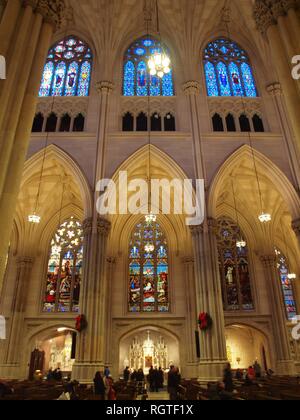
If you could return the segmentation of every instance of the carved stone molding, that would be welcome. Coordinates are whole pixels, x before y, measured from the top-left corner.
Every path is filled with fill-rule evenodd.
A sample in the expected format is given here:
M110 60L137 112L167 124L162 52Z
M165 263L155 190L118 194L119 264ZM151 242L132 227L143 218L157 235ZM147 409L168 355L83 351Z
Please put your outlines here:
M38 3L37 8L37 12L41 14L44 17L45 21L53 25L54 25L55 29L58 29L62 27L65 18L65 14L67 9L64 0L39 0Z
M188 96L193 95L200 95L201 93L201 84L197 81L189 81L183 84L183 89L184 93Z
M89 98L87 97L74 97L70 98L66 97L56 97L53 102L53 98L49 97L50 98L39 98L36 109L36 113L41 113L45 118L53 111L58 117L62 117L63 115L68 114L74 118L80 114L86 116L88 108Z
M116 258L114 257L107 257L106 261L107 261L108 264L113 265L116 263Z
M34 259L31 257L17 257L17 267L20 268L31 268L34 262Z
M217 234L218 230L218 222L217 220L212 218L208 218L207 220L209 232L214 234L215 235Z
M82 226L84 236L88 236L92 231L93 220L92 218L88 218L84 220Z
M163 117L169 113L176 117L176 97L153 97L149 99L141 97L122 97L121 104L121 108L122 116L129 112L136 118L141 112L148 116L149 110L149 104L150 106L150 115L157 113Z
M103 94L104 93L109 94L112 92L114 88L114 84L112 82L108 81L99 81L101 82L97 82L95 86L97 91L99 94Z
M182 263L186 265L193 265L195 261L194 258L195 257L191 257L190 256L182 258Z
M273 255L269 255L261 256L260 259L264 266L268 268L273 267L275 267L276 261L276 256L275 254Z
M269 27L275 24L276 24L276 20L273 14L272 9L272 3L268 2L264 0L257 0L255 1L254 10L254 18L256 22L257 27L262 33L266 33Z
M300 236L300 219L298 219L292 222L292 227L297 236Z
M97 221L97 229L98 233L99 233L104 236L108 236L110 232L111 226L111 222L108 221L108 220L101 217L99 217Z
M251 118L256 114L262 118L263 118L263 111L262 102L261 98L248 98L243 101L237 101L236 98L224 97L217 97L213 98L209 98L208 103L211 117L213 117L216 113L225 118L229 113L238 118L242 115L246 113L249 118Z
M203 225L198 225L196 226L190 226L190 229L192 237L196 237L200 234L202 234L204 230Z
M276 82L271 84L266 87L267 92L272 96L278 96L282 95L282 88L280 83L278 82Z

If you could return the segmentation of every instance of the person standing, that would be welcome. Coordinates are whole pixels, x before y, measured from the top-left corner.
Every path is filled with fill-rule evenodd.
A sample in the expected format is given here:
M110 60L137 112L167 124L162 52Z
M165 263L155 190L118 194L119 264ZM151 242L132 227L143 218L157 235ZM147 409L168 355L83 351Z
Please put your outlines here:
M262 369L259 363L258 362L257 360L254 365L254 369L256 378L259 379L262 377Z
M105 399L105 386L103 378L100 372L97 372L94 379L94 387L95 395L100 397L101 401Z
M223 381L225 385L225 391L228 392L233 392L234 388L233 383L233 377L232 373L231 366L232 365L228 364L224 371L224 379Z
M160 366L159 371L159 388L162 389L164 388L164 372Z
M173 366L171 366L168 376L168 391L170 396L170 400L172 401L176 401L178 398L178 389L180 384L181 378L180 373L179 375L179 370Z
M130 377L130 372L129 367L126 367L124 371L123 376L125 382L128 382Z
M111 373L110 374L110 370L108 366L106 366L104 371L104 375L106 379L107 378L109 377Z
M149 380L150 388L150 392L154 392L154 370L152 365L149 371Z

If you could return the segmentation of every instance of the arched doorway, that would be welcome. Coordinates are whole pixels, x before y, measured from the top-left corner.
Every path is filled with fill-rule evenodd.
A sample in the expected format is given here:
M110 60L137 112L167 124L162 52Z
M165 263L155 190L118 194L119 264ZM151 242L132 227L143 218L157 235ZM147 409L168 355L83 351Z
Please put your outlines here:
M257 361L262 367L265 370L270 369L271 364L268 339L262 332L250 326L235 324L230 326L226 327L225 331L227 354L228 359L233 369L246 369Z
M142 369L147 375L151 366L158 368L161 367L164 371L168 370L170 365L180 366L179 343L176 337L162 329L151 327L147 328L139 329L127 335L120 340L119 361L119 370L121 374L126 366L130 367L131 371Z

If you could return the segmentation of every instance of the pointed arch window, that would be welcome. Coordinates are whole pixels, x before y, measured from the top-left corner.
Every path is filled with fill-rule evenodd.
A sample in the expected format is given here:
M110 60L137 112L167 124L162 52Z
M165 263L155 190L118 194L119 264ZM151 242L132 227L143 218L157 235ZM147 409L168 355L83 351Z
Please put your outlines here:
M287 319L291 321L291 320L297 316L297 308L294 293L292 282L289 278L290 268L286 256L279 250L275 248L275 252L277 257L277 267L280 280L282 288L284 302L287 315Z
M218 221L218 229L217 238L220 274L222 286L224 310L229 311L252 310L254 309L254 305L251 287L251 283L249 267L248 247L238 248L236 244L241 235L239 227L234 222L225 218Z
M151 38L142 38L132 44L126 52L124 57L123 78L123 96L154 96L152 97L162 96L169 97L174 95L173 73L172 70L161 79L156 76L150 76L149 70L147 64L150 57L154 54L161 51L161 45L159 41ZM166 51L168 50L164 47Z
M51 247L48 265L46 288L43 304L43 311L48 313L61 312L79 312L79 303L80 289L82 277L83 249L83 232L81 223L73 217L61 224L51 242Z
M90 48L85 42L74 36L69 36L55 45L49 50L47 60L44 69L40 86L39 97L58 96L88 96L89 94L92 65L92 53Z
M207 93L209 97L228 97L228 96L253 98L258 96L252 69L248 55L240 46L231 40L224 38L215 40L208 45L204 52L204 66L207 89Z
M168 246L166 238L158 222L151 225L143 222L136 226L131 238L129 246L129 289L128 293L129 297L129 312L138 313L169 312L170 307L169 296L169 274L168 251ZM154 248L153 252L145 252L145 246L150 243Z

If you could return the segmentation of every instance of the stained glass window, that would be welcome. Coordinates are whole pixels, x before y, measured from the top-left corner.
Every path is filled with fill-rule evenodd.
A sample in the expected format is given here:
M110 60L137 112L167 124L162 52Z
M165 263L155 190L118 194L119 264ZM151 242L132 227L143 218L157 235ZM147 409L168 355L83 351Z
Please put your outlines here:
M211 97L223 96L248 97L257 97L257 90L250 62L247 53L234 42L228 39L222 38L210 43L205 50L204 55L204 66L208 96Z
M49 50L47 60L44 68L39 93L39 97L56 96L88 96L89 92L92 66L92 52L86 43L74 36L70 36L59 42Z
M124 61L123 88L123 96L151 96L155 97L160 96L174 96L173 74L172 71L164 76L162 80L159 78L150 76L149 70L147 64L150 56L157 52L161 52L161 44L157 40L146 38L142 38L131 45L129 49L125 52Z
M144 222L137 225L130 240L129 257L129 311L134 313L147 312L145 313L160 312L169 312L169 283L168 278L169 274L168 255L168 245L164 234L159 224L155 223L150 225ZM148 252L144 249L148 244L153 245L153 252Z
M238 248L236 244L238 239L240 239L242 235L239 227L232 221L226 218L218 220L218 232L217 236L219 260L220 278L221 276L224 310L229 311L250 310L254 309L249 268L248 253L248 247Z
M288 262L285 256L277 248L276 250L277 262L277 266L280 279L283 293L283 297L287 315L288 320L291 320L297 316L297 311L296 302L294 296L293 286L291 281L288 276L290 272Z
M48 264L48 268L46 288L43 306L43 311L48 313L61 312L79 312L79 300L82 275L83 249L83 234L82 227L79 221L72 217L61 225L55 234L51 242L51 249Z

